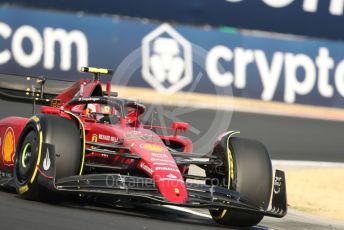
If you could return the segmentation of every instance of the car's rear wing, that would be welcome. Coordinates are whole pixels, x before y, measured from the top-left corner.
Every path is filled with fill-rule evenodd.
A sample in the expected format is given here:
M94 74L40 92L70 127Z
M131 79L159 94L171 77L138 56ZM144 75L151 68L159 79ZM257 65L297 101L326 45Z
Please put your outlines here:
M111 74L114 72L110 69L90 67L82 67L80 71L85 73L89 73L93 74L93 80L80 79L80 83L76 83L75 81L69 81L51 78L52 77L38 76L24 76L9 74L0 74L0 99L19 102L38 104L45 105L51 105L53 99L65 90L74 84L78 84L77 90L81 87L88 82L95 81L97 84L100 83L99 79L100 74ZM117 97L117 92L111 92L111 83L107 81L106 88L106 92L103 92L104 95L110 96Z
M49 78L49 79L43 76L38 77L32 76L24 76L9 74L0 74L0 99L17 102L34 103L44 105L51 105L51 100L64 90L74 83L71 81L66 81L54 79Z

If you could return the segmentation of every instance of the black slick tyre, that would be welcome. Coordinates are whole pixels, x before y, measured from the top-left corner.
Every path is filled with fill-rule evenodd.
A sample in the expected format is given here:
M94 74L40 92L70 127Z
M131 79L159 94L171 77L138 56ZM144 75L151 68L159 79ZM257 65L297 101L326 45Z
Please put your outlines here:
M17 191L22 198L31 200L52 201L59 196L51 191L39 184L37 179L39 172L39 161L42 160L42 147L43 143L54 145L56 155L55 166L55 180L65 177L77 175L80 169L82 154L80 138L80 132L77 125L72 121L61 117L50 115L38 115L29 120L22 132L17 145L14 164L14 180Z
M271 194L272 182L272 170L271 161L267 150L263 144L257 141L238 137L233 137L229 138L225 136L214 146L213 154L221 158L224 163L220 170L221 173L215 172L211 170L206 171L207 177L216 178L220 186L226 187L230 190L238 192L246 199L250 201L257 206L267 210ZM225 209L209 209L210 213L213 219L220 224L241 227L246 227L256 225L263 219L263 215L259 214L253 214L235 210Z

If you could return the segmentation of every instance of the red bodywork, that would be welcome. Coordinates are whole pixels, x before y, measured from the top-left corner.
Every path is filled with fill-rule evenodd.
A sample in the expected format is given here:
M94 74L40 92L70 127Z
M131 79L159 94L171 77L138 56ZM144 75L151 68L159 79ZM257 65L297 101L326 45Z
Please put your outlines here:
M152 127L170 131L172 135L159 135L149 129L146 129L144 125L140 123L138 117L144 112L142 110L129 113L116 124L108 124L98 123L97 120L89 118L83 113L85 109L85 105L68 106L68 102L75 97L82 97L87 98L97 96L103 96L102 88L99 80L81 80L64 91L53 100L51 106L42 106L41 113L46 114L52 114L73 120L72 116L67 113L70 112L78 116L84 126L86 137L86 141L90 141L109 144L121 141L121 145L128 148L132 154L138 154L142 159L135 164L136 170L144 173L149 177L153 178L160 192L169 202L180 203L185 203L188 198L186 187L182 174L186 173L188 169L186 166L178 166L170 153L169 149L165 144L167 140L177 146L180 152L192 152L192 144L191 140L178 134L187 130L189 124L180 122L173 123L172 128L164 127ZM9 117L0 121L0 172L11 173L13 169L13 161L16 150L16 146L22 130L28 121L28 118L16 117ZM92 152L85 155L85 162L95 163L112 166L123 164L132 165L134 160L125 158ZM86 148L91 147L86 145Z

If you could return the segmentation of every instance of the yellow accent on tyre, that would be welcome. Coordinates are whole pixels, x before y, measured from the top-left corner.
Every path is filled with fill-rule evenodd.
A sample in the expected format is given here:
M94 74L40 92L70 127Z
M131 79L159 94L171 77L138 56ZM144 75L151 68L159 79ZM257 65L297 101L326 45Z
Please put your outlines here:
M25 185L21 187L18 189L19 194L22 194L28 191L29 189L28 185Z
M34 115L31 119L35 121L37 124L40 120L39 117L35 116Z
M31 185L34 182L38 169L40 162L42 149L43 139L43 135L41 130L39 133L39 147L37 161L36 166L34 170L33 174L30 181Z

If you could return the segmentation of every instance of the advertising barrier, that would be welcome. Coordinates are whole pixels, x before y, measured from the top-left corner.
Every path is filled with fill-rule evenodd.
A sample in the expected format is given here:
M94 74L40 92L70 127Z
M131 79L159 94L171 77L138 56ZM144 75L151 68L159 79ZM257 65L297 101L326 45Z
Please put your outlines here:
M333 39L344 39L344 32L341 28L344 17L344 0L194 0L190 1L184 0L122 0L111 1L101 0L96 1L90 0L78 0L68 1L67 5L65 0L44 1L30 0L0 0L8 4L19 5L23 6L73 12L84 12L94 14L101 14L116 15L145 18L163 21L170 21L177 22L181 24L190 24L220 26L229 26L239 28L250 29L300 35Z
M78 80L82 75L77 70L82 66L95 66L111 68L115 71L114 76L104 77L104 81L109 80L116 84L137 87L151 88L158 91L171 93L181 91L209 94L229 95L260 100L334 107L344 107L344 43L337 41L317 40L313 39L273 37L265 34L249 34L234 30L220 30L207 27L200 27L151 22L146 20L128 19L117 17L79 15L6 7L0 9L0 72L24 75L44 75L65 80Z

